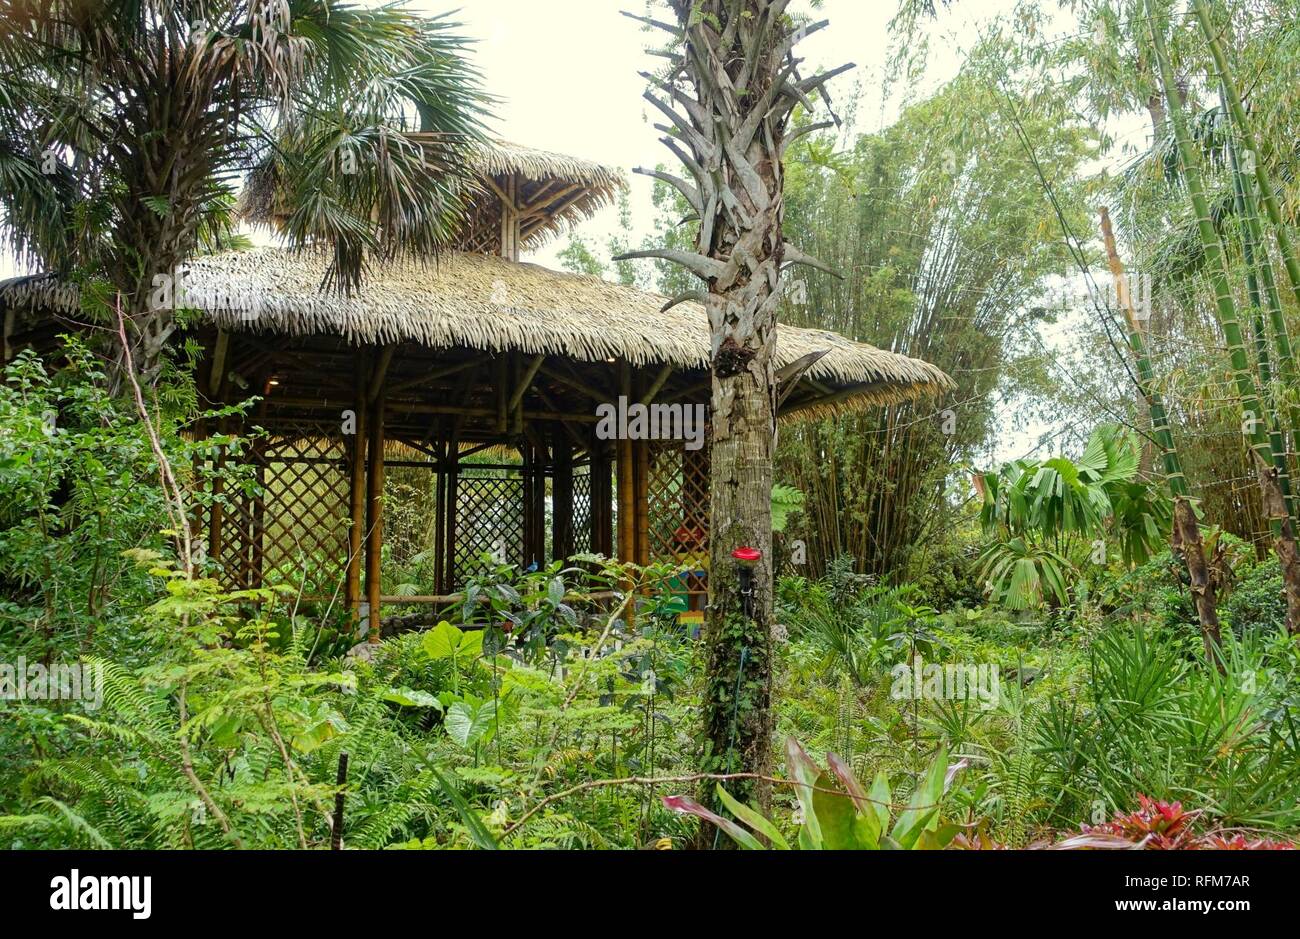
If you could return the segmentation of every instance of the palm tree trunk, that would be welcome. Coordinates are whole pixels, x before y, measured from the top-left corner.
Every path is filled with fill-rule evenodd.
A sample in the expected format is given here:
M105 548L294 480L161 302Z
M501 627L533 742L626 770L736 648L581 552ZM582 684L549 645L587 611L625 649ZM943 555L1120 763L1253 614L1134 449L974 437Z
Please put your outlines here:
M1300 633L1300 558L1280 487L1263 411L1228 281L1223 250L1211 218L1189 129L1165 46L1163 27L1156 19L1153 0L1145 0L1146 12L1161 82L1177 142L1183 176L1197 218L1198 228L1215 297L1215 308L1227 346L1242 413L1242 428L1249 442L1263 496L1263 504L1281 568L1287 603L1286 627L1291 634Z
M700 278L704 287L678 298L698 300L708 308L712 336L711 517L706 692L703 708L703 769L769 774L773 725L771 709L772 543L770 507L775 429L773 350L783 268L794 262L822 266L783 239L783 160L790 114L844 67L802 80L792 50L802 38L825 27L825 21L797 28L784 12L789 0L670 0L677 24L626 14L648 26L670 33L678 41L665 78L644 75L654 88L644 96L671 123L656 125L664 141L690 173L691 182L654 171L640 171L670 182L691 204L699 220L695 251L633 251L618 258L657 257L683 264ZM737 785L739 798L765 805L771 795L766 782ZM746 571L732 555L740 546L758 549L759 559Z

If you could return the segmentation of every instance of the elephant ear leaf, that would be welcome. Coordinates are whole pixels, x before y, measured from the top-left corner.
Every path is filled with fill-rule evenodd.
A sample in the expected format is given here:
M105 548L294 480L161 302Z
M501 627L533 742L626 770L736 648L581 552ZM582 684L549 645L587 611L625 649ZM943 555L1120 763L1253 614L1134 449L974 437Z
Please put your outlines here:
M463 747L467 747L473 735L477 709L464 701L457 701L451 705L446 714L444 722L448 735L458 744Z
M452 657L457 654L463 635L461 630L445 621L441 621L435 628L425 633L421 639L421 647L428 658L435 660Z

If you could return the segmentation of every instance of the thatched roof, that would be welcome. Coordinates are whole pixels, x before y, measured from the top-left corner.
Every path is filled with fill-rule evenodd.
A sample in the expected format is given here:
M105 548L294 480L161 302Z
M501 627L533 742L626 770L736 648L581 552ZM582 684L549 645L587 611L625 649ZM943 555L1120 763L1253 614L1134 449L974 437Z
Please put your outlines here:
M504 196L514 202L520 212L521 232L520 243L523 248L537 248L551 238L615 201L620 191L627 189L627 180L620 170L573 156L527 147L500 140L472 146L470 158L483 178L484 192L472 197L460 248L498 253L501 200Z
M577 183L609 195L626 186L626 179L620 171L589 160L520 145L501 140L494 140L488 143L471 147L472 161L482 174L492 176L516 174L535 181L554 179Z
M619 192L627 188L627 180L620 170L580 158L497 140L469 144L467 158L479 177L479 188L466 194L466 216L458 246L467 250L487 250L498 253L492 239L499 241L500 193L508 178L513 177L514 199L524 215L520 246L532 249L615 201ZM247 222L279 229L288 214L269 164L253 168L246 177L237 202L237 214ZM417 143L427 136L434 142L433 135L413 133L408 136Z
M223 329L301 336L333 333L357 344L418 343L436 349L461 347L487 351L518 350L528 354L553 354L591 363L621 358L637 365L671 364L683 369L707 369L711 360L710 328L704 307L687 301L661 313L666 298L598 279L483 255L447 251L438 262L403 261L372 269L359 292L351 296L320 289L327 262L325 254L262 248L194 259L186 268L184 305L201 311L209 322ZM951 379L933 365L821 330L781 326L777 333L776 368L785 366L812 352L827 350L804 375L837 394L819 410L835 411L937 394L952 388ZM71 314L78 308L77 287L46 277L18 278L0 284L0 303Z

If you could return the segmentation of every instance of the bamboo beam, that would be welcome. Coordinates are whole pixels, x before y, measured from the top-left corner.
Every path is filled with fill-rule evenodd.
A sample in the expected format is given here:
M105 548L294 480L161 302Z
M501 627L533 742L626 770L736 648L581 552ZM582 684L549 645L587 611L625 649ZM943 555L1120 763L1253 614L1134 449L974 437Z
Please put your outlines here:
M483 180L489 187L507 207L517 210L519 208L515 203L513 197L495 181L495 179L489 176L484 176Z
M366 399L368 403L373 404L378 400L383 389L388 370L391 364L396 348L395 344L387 344L383 349L373 374Z
M556 422L566 431L579 450L587 449L588 443L586 439L574 426L573 422L565 419L561 419ZM539 387L536 391L537 395L546 406L554 411L559 412L557 405L543 389Z
M553 222L555 217L562 211L581 200L583 193L578 192L555 202L547 207L552 210L546 214L536 217L530 221L528 225L522 227L521 234L521 239L525 241L537 232Z
M674 370L675 366L670 363L663 366L641 398L640 403L644 405L649 405L668 380Z
M545 359L545 355L539 354L534 357L524 371L508 403L508 409L513 412L518 410L526 393L531 385Z
M225 371L225 367L230 341L230 334L224 330L218 330L216 342L214 347L212 365L209 372L208 381L208 394L209 398L215 398L221 386Z
M477 356L471 360L436 369L424 374L394 384L389 387L387 394L390 398L417 387L461 372L484 364L487 360L487 356Z
M386 411L396 414L418 414L451 415L462 417L481 417L492 418L500 416L498 409L452 405L437 405L414 402L386 401ZM351 402L340 399L315 399L288 397L276 399L278 406L320 410L331 410L352 406ZM554 411L523 410L524 419L545 421L564 420L585 423L598 423L600 419L595 413L585 413Z
M784 416L811 407L834 403L859 395L867 393L873 389L883 387L884 382L870 382L858 384L816 397L803 399L789 404L778 411L778 416Z
M546 221L552 220L555 214L547 211L570 196L576 194L580 195L586 190L582 184L572 184L556 192L545 195L540 194L527 203L520 206L520 223L530 223L537 219L542 219Z
M580 392L597 403L608 401L612 396L609 392L603 391L548 366L544 365L539 368L541 373Z

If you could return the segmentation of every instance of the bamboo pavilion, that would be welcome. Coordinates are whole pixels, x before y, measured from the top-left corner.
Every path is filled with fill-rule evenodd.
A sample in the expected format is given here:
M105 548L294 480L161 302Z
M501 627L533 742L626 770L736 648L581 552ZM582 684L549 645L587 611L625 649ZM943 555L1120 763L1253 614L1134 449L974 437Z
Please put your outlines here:
M207 555L234 587L260 584L269 570L323 562L332 571L354 616L378 636L381 609L399 604L446 604L490 553L523 568L589 551L640 563L673 558L689 562L683 589L696 603L706 587L702 565L708 538L708 448L690 449L681 440L601 439L596 408L619 399L646 404L707 404L710 393L710 331L705 309L688 301L665 310L666 298L587 276L561 273L519 260L520 255L614 200L625 182L618 171L586 161L500 142L477 151L482 188L456 249L427 262L408 260L374 267L359 290L349 295L322 289L327 261L321 253L268 247L196 258L185 270L183 306L196 311L186 331L204 350L195 375L200 393L214 406L260 397L245 420L227 419L211 430L238 434L252 424L263 429L245 455L259 484L249 492L220 493L203 525ZM775 354L782 421L810 418L943 393L952 381L932 365L820 330L780 326ZM422 469L433 476L433 593L421 596L385 596L381 583L386 468ZM6 360L23 346L48 347L79 309L76 287L48 273L0 282ZM241 202L247 217L274 220L274 199L253 182Z

